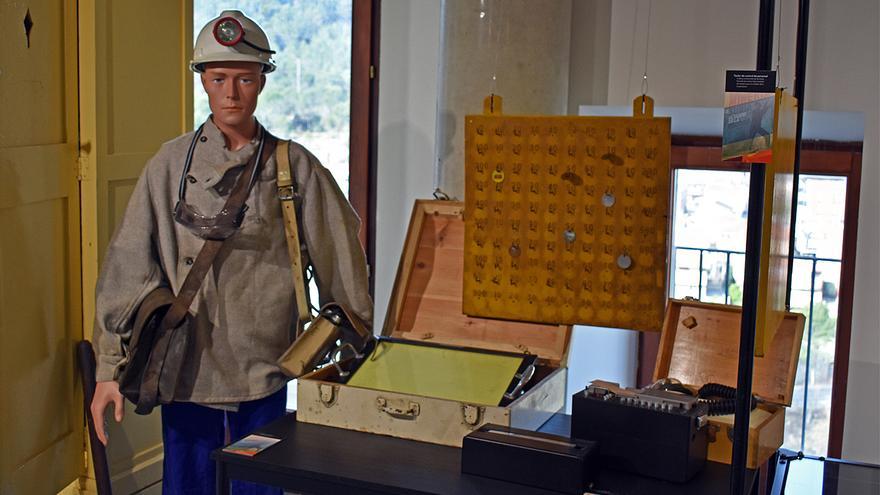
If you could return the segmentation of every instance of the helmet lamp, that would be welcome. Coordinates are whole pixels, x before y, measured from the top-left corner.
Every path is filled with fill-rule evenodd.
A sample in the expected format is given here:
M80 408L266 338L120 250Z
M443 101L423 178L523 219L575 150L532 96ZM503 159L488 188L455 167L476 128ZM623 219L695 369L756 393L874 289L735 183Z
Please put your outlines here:
M236 19L232 17L223 17L216 22L213 28L213 34L217 42L224 46L234 46L242 40L244 34L244 30L240 22Z

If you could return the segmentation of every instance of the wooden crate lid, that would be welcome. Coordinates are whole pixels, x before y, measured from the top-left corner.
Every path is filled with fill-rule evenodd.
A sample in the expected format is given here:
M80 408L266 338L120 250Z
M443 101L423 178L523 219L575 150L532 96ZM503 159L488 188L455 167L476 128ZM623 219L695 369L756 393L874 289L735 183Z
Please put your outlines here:
M566 364L572 327L568 325L551 325L471 317L462 313L464 239L463 202L448 201L417 200L411 218L382 333L383 335L412 340L424 340L459 346L514 352L522 352L537 355L542 362L555 366Z
M735 387L737 383L738 355L741 317L742 311L741 307L682 300L670 299L663 328L654 375L654 379L669 377L677 379L686 384L698 386L712 382ZM775 404L791 405L794 384L805 320L804 315L797 313L785 313L781 324L763 357L754 357L753 393Z

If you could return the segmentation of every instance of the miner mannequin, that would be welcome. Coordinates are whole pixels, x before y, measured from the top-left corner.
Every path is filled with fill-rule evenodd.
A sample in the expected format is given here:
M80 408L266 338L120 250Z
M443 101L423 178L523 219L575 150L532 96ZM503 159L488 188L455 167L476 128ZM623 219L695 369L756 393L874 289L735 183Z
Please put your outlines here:
M191 69L199 74L213 114L195 131L165 143L144 168L121 221L109 245L97 284L94 338L97 357L97 387L91 407L100 441L108 442L103 420L108 404L114 404L116 422L123 420L123 399L116 380L125 364L135 313L147 294L162 285L177 293L205 242L201 227L219 217L229 193L255 154L257 161L240 226L230 231L189 308L185 323L190 339L172 402L161 406L164 448L163 494L214 493L215 469L208 453L285 414L287 378L275 362L297 336L294 327L298 316L291 265L277 185L275 155L260 160L259 150L277 142L253 116L268 74L275 69L267 36L256 23L237 11L224 11L203 28L196 39ZM314 270L322 302L341 302L367 323L373 318L364 253L358 239L359 220L330 174L307 149L291 141L288 155L297 193L301 243ZM267 487L243 483L233 486L233 493L281 493Z

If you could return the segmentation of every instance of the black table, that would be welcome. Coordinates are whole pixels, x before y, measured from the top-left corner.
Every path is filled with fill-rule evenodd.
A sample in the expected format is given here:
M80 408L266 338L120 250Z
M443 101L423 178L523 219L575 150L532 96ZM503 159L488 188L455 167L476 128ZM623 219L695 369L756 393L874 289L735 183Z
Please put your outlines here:
M880 495L880 466L871 464L799 454L782 448L779 453L771 495L778 495L789 493L800 495Z
M291 491L310 494L450 494L559 495L555 492L460 473L461 449L297 422L294 412L255 432L283 439L252 458L216 450L212 455L217 464L217 494L228 495L230 478L278 486ZM729 485L729 466L708 461L706 468L688 484L677 484L610 470L602 470L590 491L597 494L673 494L678 495L727 493ZM568 436L570 416L557 414L540 431ZM754 485L756 471L748 470L747 485Z

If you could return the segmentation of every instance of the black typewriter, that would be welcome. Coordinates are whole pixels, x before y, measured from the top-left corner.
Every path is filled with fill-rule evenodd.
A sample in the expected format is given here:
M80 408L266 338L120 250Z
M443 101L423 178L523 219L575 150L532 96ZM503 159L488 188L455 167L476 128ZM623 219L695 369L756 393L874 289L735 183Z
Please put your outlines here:
M600 461L607 467L676 482L686 482L705 466L708 444L708 425L709 405L692 395L657 386L640 389L622 388L616 382L594 381L584 390L573 395L572 402L571 437L599 442Z

